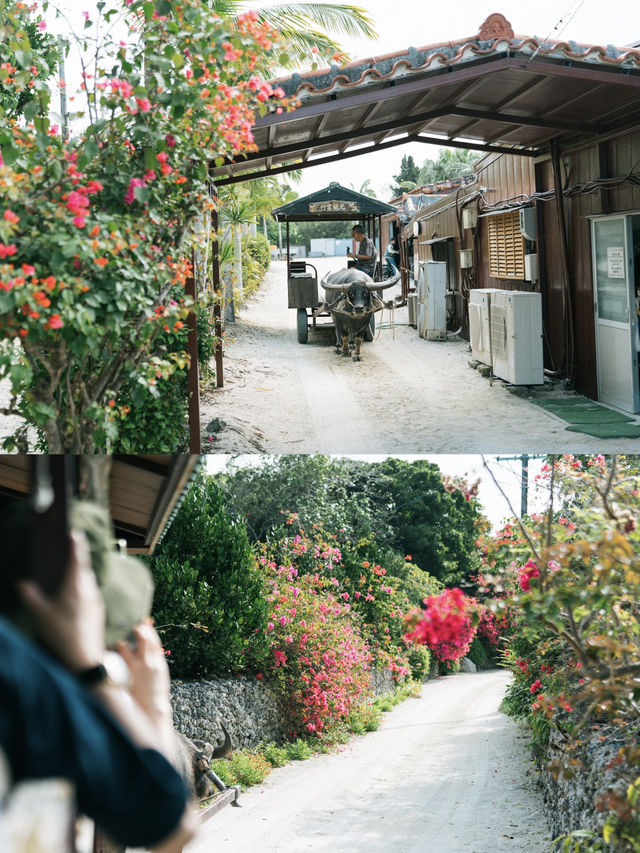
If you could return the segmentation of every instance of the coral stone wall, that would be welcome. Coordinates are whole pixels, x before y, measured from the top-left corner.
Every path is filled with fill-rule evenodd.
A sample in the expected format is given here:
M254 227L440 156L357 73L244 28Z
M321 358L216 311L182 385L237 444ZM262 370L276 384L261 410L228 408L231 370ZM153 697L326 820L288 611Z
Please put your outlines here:
M215 744L221 743L224 737L220 723L224 724L230 734L233 748L254 748L264 741L282 742L286 734L282 721L283 716L275 697L265 685L255 679L241 677L233 679L217 679L199 682L173 681L171 692L175 727L190 739L199 739Z
M221 744L224 736L221 726L223 722L230 735L233 748L257 748L261 742L283 742L287 735L282 708L268 686L254 678L241 677L232 679L216 679L198 682L174 681L171 687L174 727L189 738L202 740L215 744ZM391 671L372 671L373 691L375 696L394 691L395 687Z
M603 726L583 737L583 741L569 751L568 744L557 731L552 730L547 756L542 761L540 780L547 809L547 818L554 837L567 834L579 828L599 832L607 814L596 809L597 800L608 791L617 791L624 796L630 779L624 779L624 770L614 761L621 747L628 743L628 736L618 727Z

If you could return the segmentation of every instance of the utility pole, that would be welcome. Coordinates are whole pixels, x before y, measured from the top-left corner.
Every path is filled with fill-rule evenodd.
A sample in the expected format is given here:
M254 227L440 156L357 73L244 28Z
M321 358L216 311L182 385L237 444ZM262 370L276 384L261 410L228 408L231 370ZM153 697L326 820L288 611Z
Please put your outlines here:
M520 516L523 517L528 514L529 471L529 462L533 459L541 457L524 453L518 456L500 457L496 457L496 461L517 462L521 462L521 493Z
M57 40L59 55L59 78L60 100L61 127L62 139L67 140L69 131L68 120L66 89L65 62L64 58L65 54L65 42L62 36L58 35Z

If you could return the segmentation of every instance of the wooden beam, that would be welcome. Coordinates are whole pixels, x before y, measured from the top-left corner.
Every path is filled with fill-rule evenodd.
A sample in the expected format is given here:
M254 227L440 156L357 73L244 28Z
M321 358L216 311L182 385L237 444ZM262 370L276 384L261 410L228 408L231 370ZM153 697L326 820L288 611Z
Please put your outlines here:
M516 155L530 157L539 157L541 153L540 149L518 148L478 143L459 142L455 140L448 140L441 137L428 137L420 135L408 137L357 150L315 159L309 162L300 162L277 167L270 170L262 169L251 172L240 173L231 178L217 179L216 183L220 186L229 185L272 175L285 173L298 169L303 169L319 165L323 165L407 144L411 142L418 142L442 146Z
M224 387L224 374L222 340L222 325L221 306L222 298L218 232L219 226L217 208L214 208L211 213L212 233L212 281L214 293L214 332L216 340L214 352L216 376L216 386L220 388Z
M194 274L187 278L185 285L185 295L192 298L193 308L187 317L188 336L187 343L187 349L189 356L188 379L188 396L189 444L191 453L201 453L200 401L199 382L198 344L197 339L197 318L196 311L197 297Z

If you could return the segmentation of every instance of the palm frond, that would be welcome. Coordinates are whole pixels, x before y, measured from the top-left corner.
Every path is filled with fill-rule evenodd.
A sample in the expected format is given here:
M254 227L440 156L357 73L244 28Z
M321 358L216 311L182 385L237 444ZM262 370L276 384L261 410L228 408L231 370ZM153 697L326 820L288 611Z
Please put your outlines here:
M210 0L207 4L212 11L221 17L226 18L234 18L239 14L242 3L242 0Z
M343 50L339 43L326 34L308 29L290 30L281 29L280 32L285 42L284 54L290 58L285 67L302 66L309 66L315 58L327 62L336 54L343 55Z
M301 2L293 4L278 4L271 7L257 10L260 17L278 30L287 29L297 29L302 26L312 26L320 28L329 32L333 32L355 38L362 37L373 39L377 38L377 33L372 19L363 7L341 3L337 4L317 2Z

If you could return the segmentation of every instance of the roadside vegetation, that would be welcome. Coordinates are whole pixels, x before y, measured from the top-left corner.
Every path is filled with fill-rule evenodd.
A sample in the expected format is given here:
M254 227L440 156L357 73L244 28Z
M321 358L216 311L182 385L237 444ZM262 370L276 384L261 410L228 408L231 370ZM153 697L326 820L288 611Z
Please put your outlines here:
M562 851L636 851L640 849L640 621L640 556L637 524L640 494L638 458L579 458L569 456L549 460L541 475L550 496L546 513L509 524L495 535L483 538L483 583L500 593L493 605L498 613L507 613L512 632L502 658L514 675L503 704L505 712L528 723L534 756L562 782L586 774L599 750L608 749L610 757L602 769L603 781L592 806L598 817L596 826L579 827L557 843Z
M21 417L24 425L3 443L5 450L29 450L28 431L37 433L37 449L46 452L163 452L184 449L188 320L194 311L205 318L198 346L205 370L214 340L211 314L246 281L248 294L264 274L270 256L264 237L242 235L266 213L268 182L221 198L211 196L209 166L252 150L251 126L257 116L295 106L266 79L306 59L309 65L341 52L335 34L374 34L366 13L347 4L282 4L261 12L243 11L244 3L155 0L113 0L99 3L76 25L65 19L68 38L59 50L37 5L11 0L0 7L0 234L0 378L10 382L10 400L0 414ZM52 120L60 61L71 49L82 58L81 91L68 94L74 112L59 125ZM207 270L211 263L211 211L218 206L222 230L219 241L222 265L229 282L228 292L214 292ZM271 189L279 199L287 193L274 185Z
M169 532L150 561L157 587L153 613L170 657L172 673L175 678L205 678L246 675L267 683L285 708L288 737L328 744L339 742L349 727L361 732L374 724L372 672L385 672L397 686L419 682L434 674L451 672L468 651L487 610L470 595L444 586L449 578L470 586L481 563L468 555L486 522L468 485L443 480L436 466L428 462L400 463L395 460L374 464L315 457L284 457L251 469L233 470L217 478L202 476L191 488ZM444 643L439 636L425 648L410 637L411 620L423 601L448 604L461 595L466 627L465 641ZM429 549L420 548L420 536L430 536ZM413 545L423 564L405 549Z
M544 466L540 484L549 496L547 512L511 522L492 534L475 498L475 486L443 478L437 467L426 461L374 463L319 457L282 457L197 481L151 563L158 587L155 618L168 648L174 676L189 678L244 674L267 683L286 708L289 744L265 745L257 758L241 754L227 771L244 784L279 763L342 743L352 734L372 730L397 696L374 700L370 675L376 669L390 673L400 697L430 676L458 671L460 659L469 655L480 667L502 664L514 674L502 708L529 726L533 754L543 770L567 781L591 772L600 752L607 755L593 804L594 819L559 840L557 849L572 851L638 851L640 843L640 718L640 571L637 521L640 505L638 458L553 458Z

